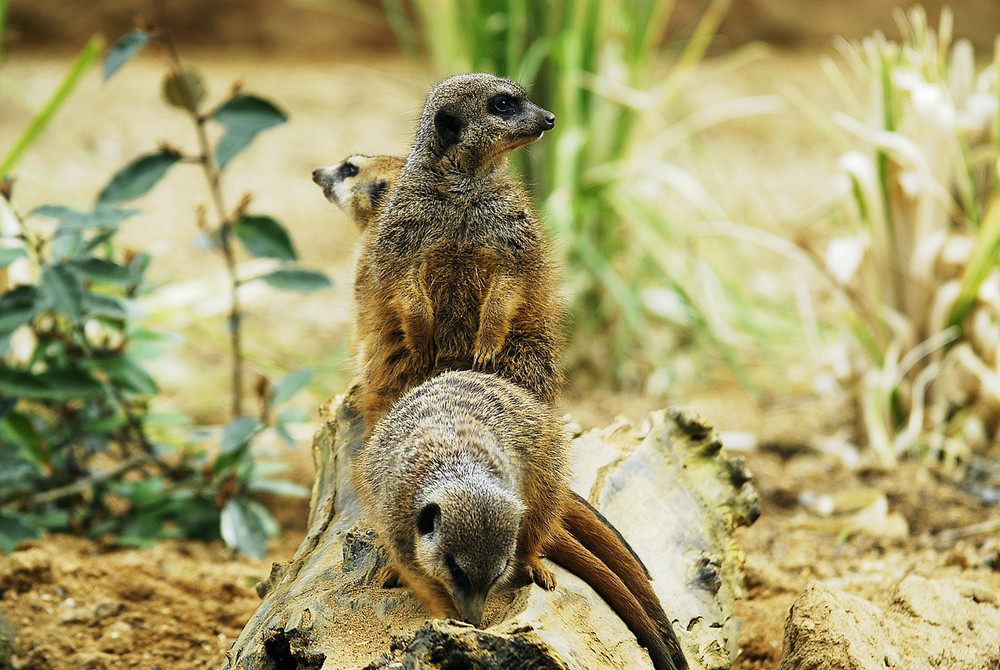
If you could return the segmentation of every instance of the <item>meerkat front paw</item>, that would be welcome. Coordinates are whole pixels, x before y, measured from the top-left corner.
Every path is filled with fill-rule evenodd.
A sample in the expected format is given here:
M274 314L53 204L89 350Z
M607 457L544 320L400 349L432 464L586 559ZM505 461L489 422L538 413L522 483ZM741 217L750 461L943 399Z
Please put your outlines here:
M528 560L527 569L533 582L543 589L549 591L554 590L556 586L556 579L555 574L541 563L540 557L534 557Z
M391 565L386 565L378 571L376 578L376 582L380 583L382 587L387 589L400 587L401 585L400 575L397 569Z
M491 371L495 368L496 358L501 348L500 346L487 346L477 340L472 353L472 369L478 371Z

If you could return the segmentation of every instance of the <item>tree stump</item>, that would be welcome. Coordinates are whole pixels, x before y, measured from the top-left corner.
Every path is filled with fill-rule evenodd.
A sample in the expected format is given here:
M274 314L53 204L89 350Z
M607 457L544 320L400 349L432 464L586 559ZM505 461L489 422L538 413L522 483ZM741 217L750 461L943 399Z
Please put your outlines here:
M552 593L529 587L491 597L482 631L455 621L429 620L418 601L404 588L382 589L375 577L385 558L363 521L361 506L350 479L349 459L361 446L363 424L349 402L340 396L321 408L322 426L314 438L313 453L317 472L312 492L308 531L291 561L273 565L269 578L257 585L262 602L227 655L219 670L306 668L651 668L651 662L625 625L586 583L552 563L559 585ZM654 587L674 625L692 669L721 670L729 668L738 648L739 622L732 614L734 599L742 593L743 554L730 535L735 527L752 523L759 514L759 502L741 460L727 457L714 431L688 409L653 411L640 428L623 421L573 437L575 490L588 499L618 528L651 571Z

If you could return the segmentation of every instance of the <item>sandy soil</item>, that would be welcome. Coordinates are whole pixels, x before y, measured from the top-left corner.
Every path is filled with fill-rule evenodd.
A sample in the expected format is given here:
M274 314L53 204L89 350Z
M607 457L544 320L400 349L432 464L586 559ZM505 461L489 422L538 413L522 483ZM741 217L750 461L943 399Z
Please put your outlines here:
M747 597L736 608L744 623L743 652L737 668L772 668L780 655L783 623L791 601L810 579L822 579L877 602L904 573L957 575L999 588L1000 547L995 536L977 534L951 540L945 531L1000 517L1000 513L964 494L933 469L913 464L890 471L845 467L840 460L802 447L845 424L844 407L812 396L810 367L795 361L786 386L752 399L723 375L712 374L673 390L670 396L624 396L597 389L572 388L564 405L585 428L608 423L617 413L636 419L669 401L693 406L721 431L748 431L761 447L745 453L764 504L761 520L737 536L747 553ZM397 153L404 149L428 81L394 58L320 63L303 60L255 61L244 56L189 54L187 60L201 70L216 93L242 78L247 89L270 96L290 113L290 123L263 135L255 146L234 162L225 187L230 204L246 191L254 192L254 211L273 214L289 226L306 265L326 270L338 284L334 289L307 296L247 291L249 356L255 371L268 375L307 364L318 369L317 383L294 401L313 415L320 402L343 387L347 373L353 228L308 179L310 170L354 152ZM221 546L173 541L150 549L125 550L73 537L48 537L0 560L0 607L18 631L20 668L215 668L258 602L253 582L266 577L270 562L289 559L302 536L306 502L274 499L271 506L287 530L262 562L234 556ZM154 253L154 275L175 285L170 298L146 305L159 326L181 334L182 342L155 365L166 392L161 409L179 409L206 423L220 422L226 403L220 391L225 372L224 301L203 298L222 263L195 248L194 204L206 198L199 173L179 168L150 195L135 204L145 213L124 225L123 242ZM158 103L160 68L153 59L143 57L106 85L92 72L54 126L20 167L14 202L24 211L51 201L86 208L110 173L163 138L186 148L194 145L184 117ZM701 147L679 154L677 159L698 173L737 217L775 230L832 196L836 156L790 108L781 114L725 125L704 135ZM819 55L768 51L740 66L728 58L709 64L684 101L692 108L742 96L780 94L789 86L803 86L820 106L829 101L819 74ZM0 146L7 143L55 84L65 64L37 55L14 53L4 60L4 77L18 89L0 102ZM848 520L819 518L805 503L813 496L858 487L886 495L889 525L864 525L847 534ZM312 474L307 438L291 453L294 479L308 485Z

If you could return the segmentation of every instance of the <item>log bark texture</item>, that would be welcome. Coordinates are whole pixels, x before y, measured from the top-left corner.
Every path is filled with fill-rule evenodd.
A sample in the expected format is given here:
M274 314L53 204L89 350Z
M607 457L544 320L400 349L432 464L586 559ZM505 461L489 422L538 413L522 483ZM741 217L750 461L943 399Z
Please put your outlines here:
M372 533L365 527L360 503L350 480L349 459L361 446L362 422L349 403L338 397L321 409L322 426L314 438L313 451L316 468L307 534L290 562L273 565L270 576L257 585L262 601L219 670L306 668L651 668L649 658L619 618L582 580L554 565L559 585L552 593L529 587L491 598L484 631L453 621L429 620L417 601L405 588L382 589L375 578L385 559ZM732 538L733 528L752 523L760 513L758 499L740 459L728 458L713 430L688 409L652 412L641 427L621 420L604 429L573 435L575 490L591 501L623 534L650 570L654 587L673 622L692 669L723 670L730 667L737 650L740 622L732 615L734 599L742 593L743 554Z

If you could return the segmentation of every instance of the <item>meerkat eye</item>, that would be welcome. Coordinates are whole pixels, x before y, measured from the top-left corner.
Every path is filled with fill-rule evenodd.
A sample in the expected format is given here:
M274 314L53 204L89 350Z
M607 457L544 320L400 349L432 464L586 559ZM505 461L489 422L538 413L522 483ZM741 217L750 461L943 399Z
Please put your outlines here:
M357 175L359 171L357 166L349 162L344 162L341 166L339 170L339 175L342 179L347 178L353 177Z
M417 516L416 523L419 534L423 536L433 532L436 524L437 519L440 513L440 506L435 503L429 503L421 509Z
M498 94L490 99L488 105L490 113L502 116L510 116L516 113L518 107L516 99L506 94Z
M459 588L467 590L471 588L471 582L468 577L451 555L446 555L446 563L451 576L455 583Z

